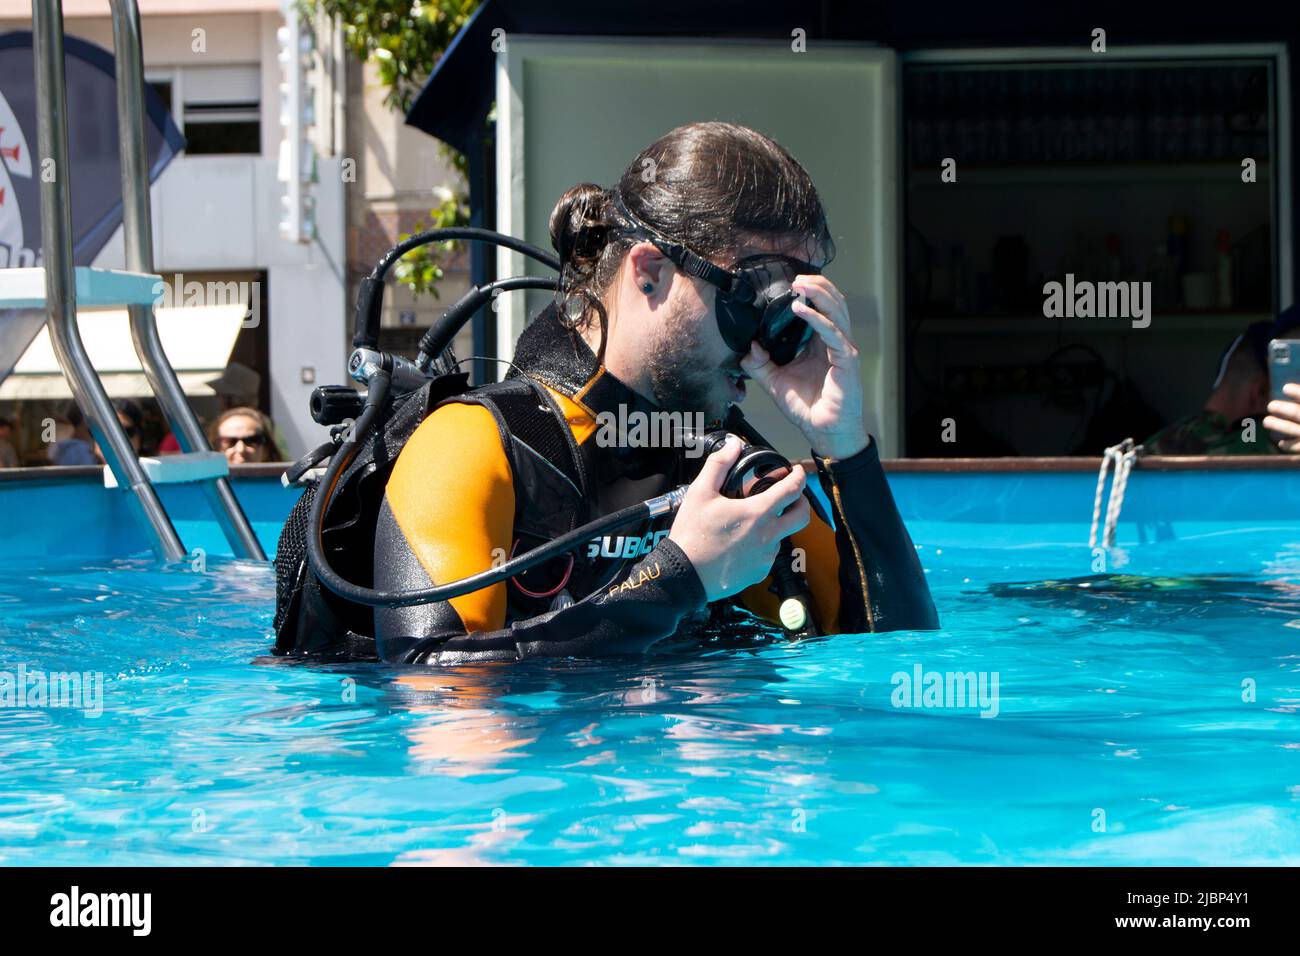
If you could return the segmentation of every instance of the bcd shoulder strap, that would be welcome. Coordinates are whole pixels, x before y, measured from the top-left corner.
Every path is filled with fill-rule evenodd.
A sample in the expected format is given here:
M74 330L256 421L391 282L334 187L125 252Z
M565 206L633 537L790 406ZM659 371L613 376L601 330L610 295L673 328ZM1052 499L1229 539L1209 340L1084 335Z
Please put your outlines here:
M494 415L515 476L533 476L524 484L556 486L561 491L546 496L545 520L569 529L586 520L588 482L584 462L564 415L545 388L525 376L466 390L463 377L446 377L454 381L436 380L402 401L367 439L366 446L341 478L326 521L326 539L336 567L356 582L369 586L373 575L372 554L375 522L384 482L401 450L420 423L439 406L453 402L482 404ZM277 550L276 653L340 654L361 657L373 652L369 608L351 603L325 590L307 565L305 554L306 519L316 487L309 487L287 520ZM537 496L531 491L518 497L521 508Z
M563 413L544 386L530 378L522 376L481 386L464 395L447 399L458 402L471 401L487 406L497 419L507 453L516 459L518 449L512 446L523 445L540 460L548 465L570 486L584 505L587 501L589 484L585 462Z

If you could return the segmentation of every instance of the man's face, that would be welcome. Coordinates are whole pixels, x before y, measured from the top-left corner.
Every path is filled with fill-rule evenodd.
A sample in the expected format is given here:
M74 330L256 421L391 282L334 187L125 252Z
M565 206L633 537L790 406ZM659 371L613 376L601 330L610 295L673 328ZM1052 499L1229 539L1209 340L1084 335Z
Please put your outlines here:
M723 340L715 315L716 287L677 271L662 324L649 349L647 364L654 402L667 411L702 412L710 424L723 420L731 404L740 404L745 398L747 377L739 365L744 353L733 352ZM780 242L770 239L745 245L733 255L716 259L715 263L730 270L739 259L762 254L782 254L817 263L814 244L796 239Z

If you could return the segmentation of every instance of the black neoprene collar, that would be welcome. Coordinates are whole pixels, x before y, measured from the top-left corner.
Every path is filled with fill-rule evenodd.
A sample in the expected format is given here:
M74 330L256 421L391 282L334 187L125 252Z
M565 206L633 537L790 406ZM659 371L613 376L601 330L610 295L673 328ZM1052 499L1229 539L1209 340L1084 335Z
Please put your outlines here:
M547 306L522 333L517 343L513 363L518 369L539 381L553 387L570 398L576 398L594 413L608 412L617 414L621 405L629 412L635 411L648 413L661 410L656 404L636 392L600 365L595 354L579 333L566 327L559 319L558 311L553 303Z

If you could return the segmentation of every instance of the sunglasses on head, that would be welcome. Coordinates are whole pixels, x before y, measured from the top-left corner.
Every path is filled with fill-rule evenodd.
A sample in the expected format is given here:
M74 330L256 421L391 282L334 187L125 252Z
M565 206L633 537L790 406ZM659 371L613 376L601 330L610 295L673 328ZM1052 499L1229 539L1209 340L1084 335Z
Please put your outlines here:
M223 451L234 447L241 442L248 448L257 448L261 446L265 440L265 435L261 432L256 432L248 435L238 436L218 436L219 442Z
M800 354L812 337L814 331L795 313L793 304L801 296L790 287L797 275L820 274L820 268L796 258L773 254L761 254L740 259L731 270L717 266L680 243L668 239L633 215L616 192L613 198L617 209L630 225L623 234L651 242L682 270L707 282L718 289L715 311L720 332L728 347L739 353L748 353L752 342L758 341L778 366L787 364Z

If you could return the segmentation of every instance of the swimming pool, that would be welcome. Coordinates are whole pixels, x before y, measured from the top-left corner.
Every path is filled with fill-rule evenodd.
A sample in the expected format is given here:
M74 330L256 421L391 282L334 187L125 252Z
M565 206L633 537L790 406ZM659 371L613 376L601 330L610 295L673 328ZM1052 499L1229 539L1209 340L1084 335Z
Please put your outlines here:
M1101 571L1086 544L1095 473L895 473L891 480L928 574L944 627L940 632L836 636L795 645L752 637L665 648L644 660L483 665L436 670L292 665L266 659L274 590L270 568L229 558L196 493L169 487L163 495L188 546L204 549L188 564L162 568L145 557L116 557L141 546L119 502L88 479L0 482L6 530L0 553L0 671L101 673L100 709L0 706L0 864L21 865L534 863L539 864L1300 864L1300 471L1138 471L1131 479L1117 550ZM236 489L268 544L293 497L269 480L237 480Z

